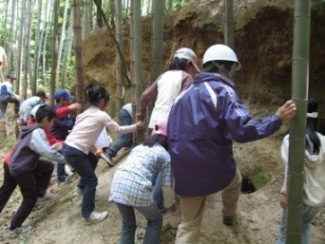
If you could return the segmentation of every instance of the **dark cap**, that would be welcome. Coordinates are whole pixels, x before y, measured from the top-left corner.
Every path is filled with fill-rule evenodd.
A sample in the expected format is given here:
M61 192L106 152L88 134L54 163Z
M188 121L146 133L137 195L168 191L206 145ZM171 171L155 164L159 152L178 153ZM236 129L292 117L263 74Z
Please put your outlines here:
M16 78L11 74L7 74L6 78L12 80L16 80Z
M73 100L75 97L70 94L66 89L59 89L61 90L57 90L54 95L54 99L56 100L60 100L62 98L66 100Z
M42 98L46 98L47 99L48 98L45 92L40 90L41 91L37 91L35 95Z

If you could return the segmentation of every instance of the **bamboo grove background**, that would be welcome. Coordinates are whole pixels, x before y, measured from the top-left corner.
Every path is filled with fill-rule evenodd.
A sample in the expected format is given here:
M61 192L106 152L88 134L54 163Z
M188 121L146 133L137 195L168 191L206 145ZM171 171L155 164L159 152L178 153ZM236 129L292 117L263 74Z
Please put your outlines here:
M0 4L0 9L5 10L0 13L0 45L4 47L7 53L9 65L4 71L15 75L20 82L16 82L15 88L25 100L29 93L35 94L37 89L49 90L52 96L56 88L68 88L77 80L82 83L77 85L76 93L80 95L83 80L82 73L82 39L88 35L97 28L109 27L120 46L117 48L123 51L123 39L122 28L125 23L134 23L131 29L136 28L135 34L141 29L141 24L129 21L133 18L138 18L160 12L160 17L154 21L156 35L161 37L156 42L162 41L163 31L163 11L176 11L190 0L158 0L145 0L141 1L125 0L51 0L44 1L40 0L2 0ZM124 76L126 67L123 68L123 62L119 60L119 84L123 85L122 79L129 83L129 78ZM155 51L152 57L161 59L161 55ZM136 45L141 45L141 39L134 38ZM153 65L153 72L157 73L157 65ZM137 10L133 16L133 2ZM141 74L136 74L137 79L141 79ZM118 89L122 97L122 88ZM79 101L84 99L80 96Z

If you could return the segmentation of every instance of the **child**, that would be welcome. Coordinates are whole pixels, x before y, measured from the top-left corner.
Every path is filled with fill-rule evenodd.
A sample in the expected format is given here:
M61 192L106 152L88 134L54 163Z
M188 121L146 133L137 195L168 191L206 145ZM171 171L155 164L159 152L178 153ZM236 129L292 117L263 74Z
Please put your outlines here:
M11 149L4 159L3 172L3 184L0 189L0 213L1 213L9 199L11 195L15 189L17 185L17 184L13 178L10 174L8 165L13 149Z
M58 113L58 117L55 122L51 130L52 135L57 139L64 141L73 127L75 123L75 118L70 115L70 112L75 112L81 109L81 104L77 103L71 103L75 97L70 94L66 89L60 89L55 92L54 97L56 104L54 107L57 113ZM69 180L70 176L66 171L64 164L57 163L57 180L59 184L65 183Z
M3 185L0 189L0 213L1 213L12 193L15 189L17 185L13 178L10 174L9 169L8 167L11 156L13 149L11 149L4 159L4 176ZM49 130L44 130L47 139L50 145L53 148L57 151L59 151L54 148L58 148L62 147L63 141L58 140L52 136L52 135ZM36 112L39 107L43 105L41 103L40 105L36 105L32 110L30 114L30 118L27 122L27 126L35 125L37 124L36 119Z
M312 98L308 99L307 121L306 125L305 162L304 168L305 174L305 180L303 188L304 193L303 196L303 214L301 224L302 224L301 243L308 244L310 240L310 224L316 216L323 206L325 206L325 177L324 179L325 171L325 136L324 136L316 131L318 122L318 101ZM286 135L283 140L281 148L281 156L285 166L285 175L283 187L282 187L279 200L282 211L281 223L280 228L280 233L276 244L282 244L286 243L286 219L287 197L288 192L287 185L288 165L289 135Z
M115 202L122 218L122 228L120 238L120 243L135 243L135 232L137 227L134 210L135 209L141 213L148 220L148 226L145 233L143 243L146 244L159 244L162 224L162 215L155 198L155 188L162 186L163 196L163 206L168 209L174 203L173 178L170 163L170 157L167 151L167 132L166 123L162 123L156 126L152 134L143 145L139 145L133 149L125 162L119 166L114 174L110 191L109 201ZM161 179L161 186L154 186L152 183L159 172Z
M11 152L10 159L7 158L4 166L5 170L4 181L3 186L0 191L0 197L1 203L5 203L1 206L1 210L3 209L4 205L8 200L17 183L22 193L23 200L19 208L13 217L8 232L9 237L16 237L26 231L26 227L22 227L22 224L31 212L37 201L37 197L44 197L49 184L54 167L52 163L43 159L40 159L41 156L51 160L55 160L64 163L65 159L63 156L51 148L45 134L45 131L49 130L53 124L56 117L56 113L54 109L47 105L41 105L37 111L36 118L37 125L29 126L22 129L22 132L19 140Z
M100 212L95 211L95 205L94 201L96 189L98 181L95 172L96 167L99 159L91 152L91 150L100 134L105 127L112 131L117 132L121 134L133 132L137 129L144 129L144 124L141 122L127 126L119 126L104 110L109 100L109 94L103 87L90 84L86 89L86 94L90 103L90 107L77 116L75 125L65 141L62 151L68 162L75 170L81 178L78 187L83 193L82 207L81 212L82 216L88 224L99 222L105 219L108 214L106 211Z
M36 106L40 104L44 104L46 99L48 98L45 92L43 91L37 91L35 95L29 98L22 102L19 108L20 120L21 127L27 125L27 121L29 120L31 111Z
M113 145L109 147L104 149L102 154L100 155L110 166L114 166L115 162L113 161L113 157L115 157L120 149L124 147L131 147L132 145L132 133L128 133L130 134L125 134L120 136L120 137ZM130 103L126 103L121 109L119 113L119 119L122 125L131 125L132 123L132 104Z
M30 117L28 121L27 122L27 126L29 126L37 124L36 119L36 113L39 107L43 105L42 104L40 105L36 105L32 110L30 113ZM51 146L55 144L63 144L63 141L61 140L56 139L51 133L49 130L44 130L44 131L49 143ZM58 112L57 115L58 117Z
M137 116L139 120L143 120L146 113L146 109L152 99L156 98L155 104L151 114L150 121L148 127L149 128L148 133L150 135L153 128L158 121L167 121L172 106L176 98L180 93L188 88L193 82L192 74L201 72L196 63L196 55L192 49L184 47L177 50L174 55L173 59L169 67L169 70L164 73L157 78L151 86L146 89L143 93L141 97L140 104L140 108L138 112Z
M20 99L19 95L15 94L13 90L12 91L13 86L13 82L17 79L11 74L9 74L6 76L6 80L0 85L0 119L5 118L6 111L8 103L14 103L15 105L15 109L14 107L15 113L15 115L18 116L19 114Z

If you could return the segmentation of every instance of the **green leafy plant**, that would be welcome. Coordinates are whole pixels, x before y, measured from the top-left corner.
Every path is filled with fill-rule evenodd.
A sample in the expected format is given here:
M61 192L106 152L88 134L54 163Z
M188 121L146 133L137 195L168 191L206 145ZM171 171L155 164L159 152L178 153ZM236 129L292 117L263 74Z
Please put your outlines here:
M266 173L261 171L259 172L258 172L252 175L251 179L253 184L257 189L260 188L266 184L268 180L268 177Z

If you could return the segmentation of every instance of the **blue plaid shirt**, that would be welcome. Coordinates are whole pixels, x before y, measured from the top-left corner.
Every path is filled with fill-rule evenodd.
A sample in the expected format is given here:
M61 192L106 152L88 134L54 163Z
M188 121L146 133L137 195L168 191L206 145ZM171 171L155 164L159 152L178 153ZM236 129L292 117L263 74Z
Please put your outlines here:
M152 181L154 176L159 172L161 173L162 182L162 186L168 186L173 187L173 177L170 164L170 157L168 152L160 145L155 144L152 148L143 145L139 145L133 149L125 162L119 166L114 175L111 186L109 200L110 201L136 207L148 206L153 204L153 188Z

